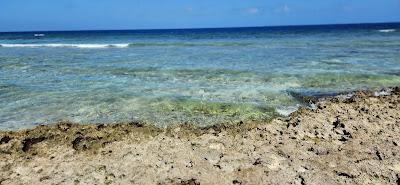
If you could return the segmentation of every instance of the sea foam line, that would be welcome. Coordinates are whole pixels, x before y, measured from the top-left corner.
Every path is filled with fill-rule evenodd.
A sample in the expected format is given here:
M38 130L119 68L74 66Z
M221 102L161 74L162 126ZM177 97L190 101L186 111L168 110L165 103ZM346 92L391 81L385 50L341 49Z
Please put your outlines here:
M395 29L381 29L383 30L379 30L379 32L386 33L394 32L397 30Z
M197 47L208 47L232 47L253 46L251 45L255 46L257 45L251 43L231 42L226 42L204 43L197 43L185 42L163 43L151 43L144 42L140 43L135 43L113 44L61 44L63 43L58 44L52 43L54 44L48 43L50 44L0 44L0 47L11 48L16 48L23 47L27 48L48 47L54 47L75 48L87 48L91 49L102 48L117 48L140 47Z
M12 48L19 47L26 47L30 48L43 47L56 47L83 48L95 49L106 48L125 48L129 47L129 44L0 44L0 47Z

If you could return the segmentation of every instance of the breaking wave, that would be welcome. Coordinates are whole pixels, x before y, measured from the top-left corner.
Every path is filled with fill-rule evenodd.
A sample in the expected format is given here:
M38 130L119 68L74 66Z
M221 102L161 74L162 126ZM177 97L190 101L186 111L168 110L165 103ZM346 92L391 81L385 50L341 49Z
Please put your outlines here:
M252 44L250 43L234 42L226 42L204 43L196 43L186 42L164 43L148 43L142 42L144 43L134 43L112 44L0 44L0 47L11 48L23 48L21 47L30 48L46 47L71 48L85 48L90 49L113 48L118 48L139 47L191 47L200 46L208 47L206 46L213 47L227 47L248 46Z
M87 48L91 49L102 48L124 48L129 47L129 44L0 44L0 47L13 48L18 47L16 48L23 47L31 48L44 47L55 47L74 48Z
M379 30L379 32L386 33L394 32L397 30L395 29L381 29L383 30Z

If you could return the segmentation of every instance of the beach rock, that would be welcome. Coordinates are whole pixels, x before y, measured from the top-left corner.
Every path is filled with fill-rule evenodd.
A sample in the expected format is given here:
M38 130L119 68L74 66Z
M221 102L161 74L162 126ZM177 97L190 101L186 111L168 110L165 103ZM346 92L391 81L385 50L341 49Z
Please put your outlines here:
M202 128L191 125L177 125L166 128L158 128L145 124L131 123L96 125L79 125L65 122L54 125L42 126L29 130L8 132L0 131L0 184L195 184L368 184L400 184L400 91L394 87L389 95L376 96L374 92L357 92L349 98L336 97L319 100L314 109L302 108L292 114L287 118L278 118L268 122L239 122L235 124L216 125Z

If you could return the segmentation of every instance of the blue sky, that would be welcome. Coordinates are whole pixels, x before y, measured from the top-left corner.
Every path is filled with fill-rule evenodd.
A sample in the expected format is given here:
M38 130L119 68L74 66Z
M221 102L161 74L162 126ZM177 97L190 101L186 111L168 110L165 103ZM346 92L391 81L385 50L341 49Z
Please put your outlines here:
M261 26L284 25L322 24L343 23L384 22L400 22L400 0L0 0L0 31L66 30L120 29L188 28L217 27Z

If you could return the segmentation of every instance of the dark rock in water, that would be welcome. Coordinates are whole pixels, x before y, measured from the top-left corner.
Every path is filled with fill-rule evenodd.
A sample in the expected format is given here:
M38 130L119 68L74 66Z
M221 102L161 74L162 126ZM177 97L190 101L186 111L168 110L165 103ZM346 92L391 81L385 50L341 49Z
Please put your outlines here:
M392 93L395 94L400 94L400 87L395 87L392 89Z
M383 74L395 76L400 76L400 71L388 71L390 72L386 72Z
M323 92L319 91L301 90L289 90L286 92L297 100L303 103L315 103L319 101L317 100L325 97L332 97L340 94L342 93L336 92Z

